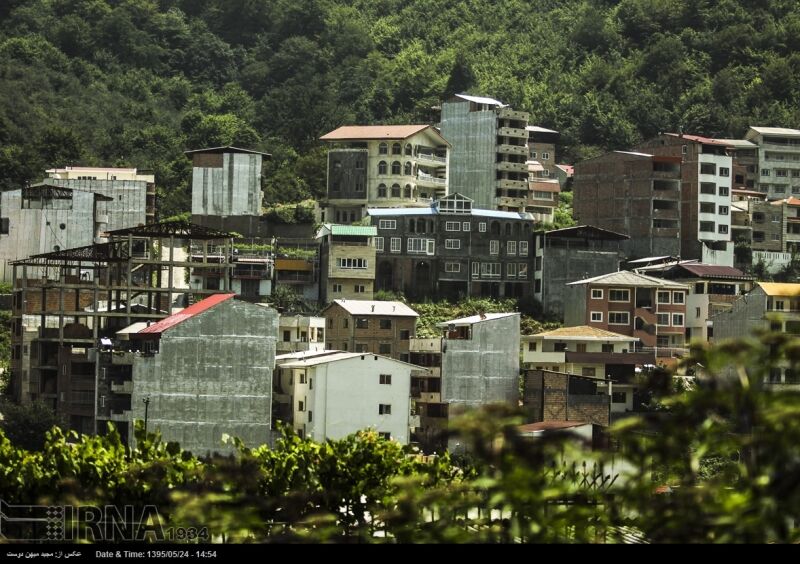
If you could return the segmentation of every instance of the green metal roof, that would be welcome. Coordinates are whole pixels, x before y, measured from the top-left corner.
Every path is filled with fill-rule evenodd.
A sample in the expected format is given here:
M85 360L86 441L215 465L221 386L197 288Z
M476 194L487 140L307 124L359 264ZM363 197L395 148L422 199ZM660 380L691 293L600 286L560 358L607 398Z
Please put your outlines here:
M372 237L377 236L377 227L373 226L363 226L341 225L331 225L330 227L332 235L359 236Z

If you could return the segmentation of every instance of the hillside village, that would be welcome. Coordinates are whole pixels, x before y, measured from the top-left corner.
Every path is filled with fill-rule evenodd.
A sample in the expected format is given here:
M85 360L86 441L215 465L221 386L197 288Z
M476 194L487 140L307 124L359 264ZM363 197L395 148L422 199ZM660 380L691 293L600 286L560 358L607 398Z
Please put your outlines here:
M198 455L233 452L222 436L237 436L250 445L272 444L281 423L316 441L341 438L365 428L428 453L464 448L447 436L448 421L474 408L496 402L524 408L527 430L591 425L600 436L612 422L650 408L642 379L659 367L675 368L693 344L748 336L756 327L800 334L800 295L795 256L800 244L800 130L752 125L742 139L718 139L683 132L663 133L640 144L570 164L557 163L559 132L529 123L530 114L488 97L459 93L443 101L432 124L344 125L320 137L327 147L326 195L302 221L280 222L264 211L263 168L270 154L229 145L186 150L191 166L191 216L159 220L155 174L147 170L72 166L47 169L42 181L2 193L0 208L0 274L12 288L10 393L16 403L45 402L65 427L86 434L104 434L110 421L132 447L136 419ZM478 304L462 317L420 319L420 312L437 302ZM788 366L773 369L766 384L775 389L795 389L800 380ZM571 194L574 220L563 224L562 194ZM703 370L681 367L681 376L691 379Z

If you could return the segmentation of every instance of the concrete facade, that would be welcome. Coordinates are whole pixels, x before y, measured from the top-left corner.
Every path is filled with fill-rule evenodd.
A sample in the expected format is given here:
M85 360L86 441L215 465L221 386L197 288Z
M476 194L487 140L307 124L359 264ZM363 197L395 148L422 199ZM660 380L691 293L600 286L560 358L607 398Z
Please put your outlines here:
M349 226L324 224L316 237L320 244L320 301L324 304L339 299L372 300L374 293L376 251L374 241L377 231L373 226Z
M254 447L271 442L271 424L272 380L275 357L278 314L272 309L232 299L227 299L166 329L158 337L157 349L137 357L133 365L132 419L144 419L144 399L149 397L148 428L160 430L165 440L178 441L184 449L200 456L215 452L225 454L233 453L232 445L222 445L223 434L239 437L249 446ZM136 333L131 338L144 340L149 334Z
M755 127L751 126L745 136L746 140L757 145L759 168L756 185L757 190L767 195L768 200L776 200L785 198L791 195L800 196L800 130L783 128L767 127Z
M279 320L277 339L277 353L282 353L304 351L320 351L325 349L325 317L281 314Z
M192 184L192 216L260 216L262 209L262 197L261 182L263 157L270 157L263 153L230 147L219 147L186 152L193 159Z

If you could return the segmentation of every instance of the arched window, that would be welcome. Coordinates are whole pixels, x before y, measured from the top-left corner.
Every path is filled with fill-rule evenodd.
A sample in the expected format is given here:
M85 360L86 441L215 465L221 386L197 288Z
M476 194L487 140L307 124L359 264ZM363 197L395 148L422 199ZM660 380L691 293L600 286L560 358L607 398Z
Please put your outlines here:
M383 142L379 144L379 153L380 155L384 155L388 154L388 147L387 143Z
M515 222L514 225L514 235L519 237L520 233L521 226L519 222Z
M400 175L401 173L401 163L398 161L394 161L392 164L392 174L395 175Z
M387 174L387 165L386 161L380 161L378 165L378 173L379 175L383 175Z
M385 184L381 183L378 187L378 197L383 198L387 197L387 188Z
M499 235L500 233L500 226L499 222L495 221L492 221L490 227L490 233L493 235Z
M391 194L392 192L392 198L400 198L401 196L401 189L400 185L396 183L392 185Z
M412 164L410 161L406 161L404 165L404 175L409 176L412 174Z
M412 145L410 144L406 144L405 147L405 155L408 156L412 156Z
M408 218L408 230L411 234L416 232L416 219L412 218Z
M395 155L400 155L401 153L401 144L397 142L394 142L392 146L392 154Z
M510 236L512 233L512 228L511 223L506 223L505 226L505 234L506 236Z
M416 232L419 233L425 233L426 231L426 222L422 219L418 219L417 222L417 227Z
M412 196L412 189L410 184L406 184L404 188L404 198L411 198Z

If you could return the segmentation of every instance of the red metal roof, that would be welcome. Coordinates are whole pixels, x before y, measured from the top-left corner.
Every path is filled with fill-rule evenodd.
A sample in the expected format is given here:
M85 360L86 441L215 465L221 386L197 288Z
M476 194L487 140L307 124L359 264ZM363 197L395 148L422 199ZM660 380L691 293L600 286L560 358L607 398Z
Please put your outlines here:
M687 140L705 144L724 146L731 146L730 143L724 141L697 135L682 134L682 135L675 133L666 133L666 135L675 137L679 137Z
M732 267L716 265L694 264L681 264L680 267L689 272L697 276L708 277L736 278L747 279L751 279L740 270Z
M177 313L163 319L153 324L138 331L137 335L146 334L160 334L184 321L201 313L221 303L234 297L236 294L230 293L228 294L214 294L188 307Z

